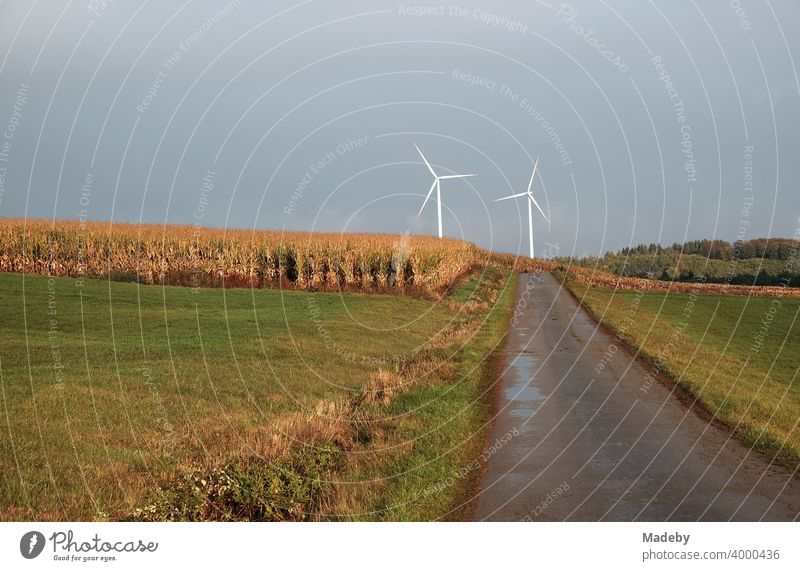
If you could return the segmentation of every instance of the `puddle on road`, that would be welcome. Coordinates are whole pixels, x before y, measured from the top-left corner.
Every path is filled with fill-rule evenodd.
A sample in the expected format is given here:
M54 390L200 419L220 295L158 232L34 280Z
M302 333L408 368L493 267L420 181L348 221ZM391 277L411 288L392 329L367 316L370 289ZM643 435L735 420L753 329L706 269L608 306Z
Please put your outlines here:
M532 402L544 400L545 397L541 394L538 388L521 384L505 390L506 399L513 401Z
M528 403L544 400L545 395L542 395L538 388L529 384L532 382L535 370L536 359L529 355L520 354L511 362L509 372L514 375L514 380L511 385L504 389L504 395L506 399L513 402ZM520 411L528 410L532 413L530 409L516 409ZM521 416L522 413L517 414L511 413L515 416Z
M516 408L509 411L509 415L513 417L518 417L527 418L533 416L537 410L530 408Z

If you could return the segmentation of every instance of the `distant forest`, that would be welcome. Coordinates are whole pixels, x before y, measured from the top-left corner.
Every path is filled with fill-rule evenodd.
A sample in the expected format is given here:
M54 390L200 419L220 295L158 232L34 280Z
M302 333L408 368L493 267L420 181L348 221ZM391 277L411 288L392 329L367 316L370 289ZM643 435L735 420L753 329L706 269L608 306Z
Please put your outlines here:
M731 243L723 240L697 240L665 247L658 244L641 245L623 248L617 252L608 252L602 257L572 258L568 257L555 258L560 262L611 272L619 275L688 282L726 283L745 285L780 285L800 287L800 260L798 256L798 242L790 239L778 238L761 238Z

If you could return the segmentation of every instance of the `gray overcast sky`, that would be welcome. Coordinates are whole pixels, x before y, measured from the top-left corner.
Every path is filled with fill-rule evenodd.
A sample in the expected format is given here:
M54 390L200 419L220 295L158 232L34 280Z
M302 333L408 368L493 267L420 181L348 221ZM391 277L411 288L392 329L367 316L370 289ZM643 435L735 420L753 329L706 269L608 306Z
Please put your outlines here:
M527 252L527 213L523 201L494 203L495 198L525 190L536 155L542 155L534 191L552 223L535 216L536 250L558 243L560 254L595 255L632 243L717 237L736 240L745 208L750 225L743 237L792 236L799 219L800 86L794 64L800 61L796 31L800 9L796 0L719 0L524 2L399 3L379 0L278 2L128 1L39 2L7 0L0 5L0 123L5 130L0 165L0 217L77 218L83 208L91 219L178 223L306 230L436 233L435 203L416 215L432 179L413 148L415 140L441 173L480 172L479 178L443 182L444 233L502 251ZM752 162L752 189L747 184L746 169Z

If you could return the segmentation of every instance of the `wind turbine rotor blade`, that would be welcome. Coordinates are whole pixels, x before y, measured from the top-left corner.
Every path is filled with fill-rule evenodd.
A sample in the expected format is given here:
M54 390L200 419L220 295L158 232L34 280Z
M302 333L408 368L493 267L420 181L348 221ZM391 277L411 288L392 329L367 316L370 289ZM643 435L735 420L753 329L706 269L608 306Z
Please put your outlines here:
M454 179L471 177L478 176L477 172L476 174L452 175L441 176L437 177L441 180L448 179Z
M524 192L522 193L521 193L505 197L493 200L496 201L494 202L500 201L518 198L524 196L530 196L528 192Z
M428 169L435 178L437 176L435 172L430 164L427 160L418 146L417 146L415 142L414 145L416 149L422 158Z
M533 172L528 186L528 193L530 193L534 179L538 164L539 159L538 155L534 166Z
M435 179L429 191L426 196L422 206L418 214L418 218L420 216L424 208L432 193L436 186L437 182Z
M536 207L549 224L549 220L547 216L538 204L532 194L533 193L527 193L530 200Z

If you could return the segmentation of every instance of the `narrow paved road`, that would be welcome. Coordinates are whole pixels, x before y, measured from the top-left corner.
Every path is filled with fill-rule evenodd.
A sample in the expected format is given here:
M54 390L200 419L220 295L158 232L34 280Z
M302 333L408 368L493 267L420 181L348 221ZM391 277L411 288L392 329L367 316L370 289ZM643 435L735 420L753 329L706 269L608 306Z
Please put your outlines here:
M648 369L622 349L609 353L621 345L614 336L599 328L550 274L522 274L517 291L517 306L522 312L511 329L496 401L496 416L489 442L496 443L486 450L487 465L473 517L478 520L602 521L795 520L800 512L800 480L731 437L728 431L709 423L688 408L662 384L653 379Z

